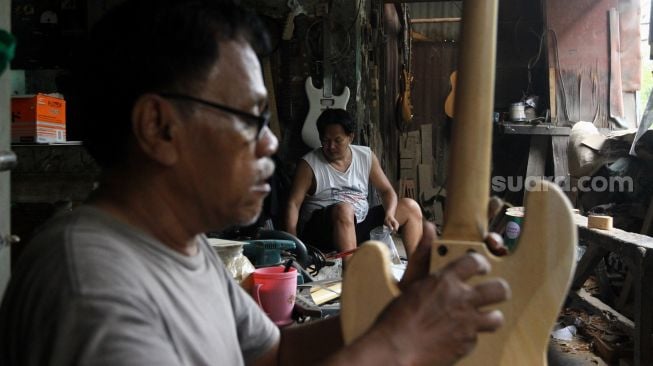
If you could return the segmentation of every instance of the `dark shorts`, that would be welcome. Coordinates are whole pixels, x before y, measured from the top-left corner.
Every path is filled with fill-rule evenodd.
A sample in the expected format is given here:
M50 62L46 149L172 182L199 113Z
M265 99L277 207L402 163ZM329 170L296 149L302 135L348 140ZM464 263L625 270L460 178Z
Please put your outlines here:
M331 220L331 212L335 204L325 208L314 211L300 234L299 238L307 244L316 247L325 253L339 250L333 241L333 232ZM362 222L356 224L356 237L359 244L369 239L369 234L372 229L383 224L385 216L385 209L380 205L369 209L367 216Z

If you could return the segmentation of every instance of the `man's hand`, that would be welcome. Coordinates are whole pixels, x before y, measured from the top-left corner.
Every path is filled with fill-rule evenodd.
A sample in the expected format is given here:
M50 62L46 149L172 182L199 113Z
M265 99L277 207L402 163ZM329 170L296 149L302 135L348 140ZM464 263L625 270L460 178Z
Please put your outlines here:
M412 257L408 262L404 275L399 283L399 287L403 290L416 280L423 278L428 275L430 270L431 252L432 244L437 238L437 236L434 225L425 221L423 223L423 235ZM503 244L503 239L496 233L490 233L486 236L485 242L488 248L494 255L501 256L508 254L507 248Z
M390 228L392 231L394 233L398 231L400 226L398 222L393 215L386 214L385 218L384 219L384 225Z
M486 274L490 269L490 264L482 255L472 253L452 262L436 274L430 275L411 284L384 311L379 318L375 332L379 332L392 348L400 364L423 365L450 365L469 353L475 345L478 333L496 331L504 322L503 314L499 310L483 311L483 307L506 300L510 295L508 284L502 280L496 279L484 281L472 286L465 281L476 275Z
M408 264L407 269L399 285L402 290L402 295L395 299L379 319L379 326L390 343L402 357L415 356L410 360L401 360L423 364L452 364L472 350L475 343L478 332L494 331L503 324L503 315L498 311L485 311L479 310L485 306L503 301L510 297L509 285L504 281L496 279L482 282L473 286L465 282L471 277L487 273L490 269L490 263L480 254L470 254L450 263L436 274L429 275L432 242L436 240L435 227L425 221L422 239ZM488 235L486 241L489 248L502 248L501 239L498 235Z
M492 232L487 235L485 239L485 243L488 248L494 255L499 256L503 256L508 254L508 250L503 241L502 237L498 233Z

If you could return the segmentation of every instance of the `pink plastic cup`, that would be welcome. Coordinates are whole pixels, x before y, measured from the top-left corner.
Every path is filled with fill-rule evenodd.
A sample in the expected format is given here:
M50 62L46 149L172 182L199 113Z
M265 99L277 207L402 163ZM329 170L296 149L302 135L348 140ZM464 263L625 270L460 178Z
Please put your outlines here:
M295 268L289 268L288 272L284 272L284 266L275 266L256 269L252 274L254 285L252 290L252 294L255 300L266 313L273 322L279 326L287 325L292 323L292 310L294 306L297 283L297 272Z

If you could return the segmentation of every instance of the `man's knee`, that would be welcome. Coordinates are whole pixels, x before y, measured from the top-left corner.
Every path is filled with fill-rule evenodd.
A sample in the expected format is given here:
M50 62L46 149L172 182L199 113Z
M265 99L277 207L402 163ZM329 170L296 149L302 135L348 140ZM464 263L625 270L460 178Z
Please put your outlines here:
M355 214L353 206L350 204L342 202L344 203L339 203L334 205L331 209L331 222L336 223L355 224Z
M422 220L422 213L421 208L418 203L414 200L410 198L405 197L398 200L398 209L404 209L409 219L415 219Z

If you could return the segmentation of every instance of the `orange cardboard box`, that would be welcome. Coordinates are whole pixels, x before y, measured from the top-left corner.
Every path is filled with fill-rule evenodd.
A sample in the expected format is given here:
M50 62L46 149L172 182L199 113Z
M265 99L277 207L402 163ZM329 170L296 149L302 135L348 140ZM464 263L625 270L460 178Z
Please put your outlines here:
M66 103L64 99L59 98L39 93L35 95L14 96L11 101L12 117L11 134L13 143L28 142L46 143L55 142L66 142Z

